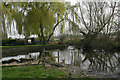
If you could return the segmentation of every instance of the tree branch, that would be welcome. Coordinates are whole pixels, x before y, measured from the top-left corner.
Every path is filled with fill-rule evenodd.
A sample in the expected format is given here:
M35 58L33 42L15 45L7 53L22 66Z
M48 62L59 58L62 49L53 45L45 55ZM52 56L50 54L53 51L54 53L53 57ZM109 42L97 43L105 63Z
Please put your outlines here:
M50 34L48 39L47 41L48 43L50 39L54 32L56 28L59 24L60 23L65 19L63 19L61 20L55 25L51 34Z

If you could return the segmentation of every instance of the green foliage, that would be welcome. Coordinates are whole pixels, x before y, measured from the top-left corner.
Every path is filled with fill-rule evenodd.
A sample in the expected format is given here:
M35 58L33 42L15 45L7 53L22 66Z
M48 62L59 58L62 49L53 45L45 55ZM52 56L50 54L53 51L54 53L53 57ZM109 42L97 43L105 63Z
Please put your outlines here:
M11 32L11 24L14 19L15 19L15 20L17 24L18 33L21 34L22 34L22 26L21 28L22 24L22 18L21 14L18 13L18 8L17 8L19 4L19 3L10 2L12 3L9 2L7 3L8 2L3 2L2 5L2 28L3 30L2 31L3 39L6 39L8 34L7 31L7 30L9 27ZM4 21L7 20L7 23ZM5 25L6 23L7 25L8 26ZM14 8L13 9L13 7L14 7Z
M47 8L39 8L37 9L33 9L29 12L28 13L27 17L26 15L25 24L25 32L30 34L31 33L36 34L40 34L40 28L41 30L40 24L44 30L45 29L46 36L50 31L51 33L51 29L53 29L54 25L54 17L52 16L54 16L52 12L48 11Z
M4 15L6 11L6 9L4 5L2 3L2 30L3 28L2 33L2 37L6 38L7 36L7 34L5 26L5 17L4 16L6 15Z
M38 37L43 38L42 41L43 39L44 41L44 36L48 36L52 33L54 32L54 25L58 23L64 16L65 12L65 3L59 2L53 2L55 3L49 2L31 2L33 3L26 2L20 3L16 2L12 2L6 3L5 1L2 5L2 25L3 29L2 34L3 32L3 37L7 38L8 33L7 32L7 28L8 28L11 28L11 22L13 22L15 20L17 28L18 34L23 34L23 32L25 36L29 36L33 34L40 35L40 36ZM7 24L10 26L5 27L5 20L6 18L9 23ZM63 32L64 23L60 22L62 23L61 31Z
M29 36L31 34L44 34L44 36L48 36L52 33L54 26L55 22L56 24L58 20L59 22L59 19L62 19L60 18L62 15L62 18L65 11L65 8L63 3L58 3L54 2L56 3L34 3L29 5L31 8L31 10L29 10L27 16L25 18L25 30L26 34L24 34ZM55 14L59 15L56 17ZM37 7L34 7L35 6Z
M64 20L61 26L61 30L60 33L63 33L64 25L65 27L65 23Z
M15 21L17 22L17 26L18 34L22 34L22 15L21 14L16 12L16 13L13 14L14 16Z

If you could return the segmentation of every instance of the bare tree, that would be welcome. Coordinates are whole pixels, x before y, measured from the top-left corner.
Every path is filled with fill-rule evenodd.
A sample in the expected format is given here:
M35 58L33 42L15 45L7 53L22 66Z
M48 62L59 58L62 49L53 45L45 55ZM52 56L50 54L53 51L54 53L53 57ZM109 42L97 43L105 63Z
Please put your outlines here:
M101 32L103 33L103 32L107 34L110 33L111 33L113 26L116 26L117 25L116 20L117 20L115 16L116 16L117 12L116 11L116 2L112 3L113 2L106 3L108 2L85 2L81 3L79 2L75 5L77 6L73 9L77 8L78 11L75 11L74 9L74 13L77 17L76 22L74 21L74 25L75 23L76 25L77 26L81 29L79 29L82 34L85 35L96 35ZM84 27L85 31L82 30ZM80 22L77 22L78 20L78 18ZM72 19L71 22L73 22ZM81 24L82 22L82 26Z
M107 34L107 35L114 32L116 30L118 22L116 21L118 20L117 17L117 8L118 10L117 3L115 2L79 2L74 6L72 6L68 9L70 9L72 13L71 17L74 13L74 16L72 16L76 19L73 20L69 18L68 21L69 19L70 24L72 24L72 27L73 31L75 27L76 29L76 27L80 29L77 29L79 32L83 34L84 38L85 38L83 43L81 44L86 44L84 45L91 43L91 41L92 41L98 37L98 33L99 35L102 34Z

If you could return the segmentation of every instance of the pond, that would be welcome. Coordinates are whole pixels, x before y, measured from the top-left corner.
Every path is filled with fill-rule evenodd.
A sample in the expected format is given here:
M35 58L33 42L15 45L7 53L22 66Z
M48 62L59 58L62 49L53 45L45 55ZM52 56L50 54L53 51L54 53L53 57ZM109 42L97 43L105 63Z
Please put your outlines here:
M50 51L49 54L53 57L55 58L55 62L57 63L59 59L59 63L63 63L68 64L71 66L75 66L83 70L87 70L87 71L99 74L108 75L110 75L120 77L120 53L107 53L103 51L95 50L93 51L95 52L83 52L83 50L81 49L79 50L75 48L72 46L67 46L69 47L63 50L57 51ZM0 60L1 61L12 59L12 58L20 60L18 59L23 58L31 58L38 59L40 55L40 53L38 52L34 52L36 53L30 53L27 55L21 55L10 57L5 57L1 59Z

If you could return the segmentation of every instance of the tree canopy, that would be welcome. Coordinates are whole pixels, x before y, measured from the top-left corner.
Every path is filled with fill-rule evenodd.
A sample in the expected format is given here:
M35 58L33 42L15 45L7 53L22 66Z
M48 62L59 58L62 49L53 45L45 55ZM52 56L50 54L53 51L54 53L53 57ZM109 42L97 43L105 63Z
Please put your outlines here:
M70 5L69 9L71 13L70 16L71 14L72 18L68 18L69 22L69 26L70 28L73 32L74 34L74 32L81 33L84 35L90 34L94 34L103 33L108 34L112 32L116 31L117 28L115 27L118 27L117 12L117 3L115 2L79 2L77 3L75 4L77 5L71 6Z
M96 35L99 33L103 33L108 34L117 30L118 21L117 20L117 4L115 1L114 3L110 2L79 2L74 5L70 5L69 3L61 2L20 2L3 2L2 5L2 33L4 38L7 38L7 29L8 27L11 28L11 23L16 22L18 34L24 34L25 36L29 36L33 34L34 34L38 35L42 42L43 41L49 41L55 30L58 25L60 25L61 31L59 32L63 32L64 27L68 21L68 26L71 32L72 30L73 34L75 34L82 33L85 37L88 35ZM67 20L66 22L63 20Z
M14 22L15 21L17 25L17 28L18 34L24 34L26 36L31 36L29 35L34 34L39 35L39 36L42 40L42 41L46 40L44 38L44 36L51 36L51 34L53 34L55 29L54 28L60 24L64 24L63 22L65 15L65 3L63 2L34 2L12 2L6 3L8 2L3 2L2 5L2 27L3 31L2 29L3 35L7 37L7 33L6 28L9 27L11 27L11 22ZM7 23L8 23L7 27L6 27L5 27L6 22L5 22L6 20L4 19L7 19Z

